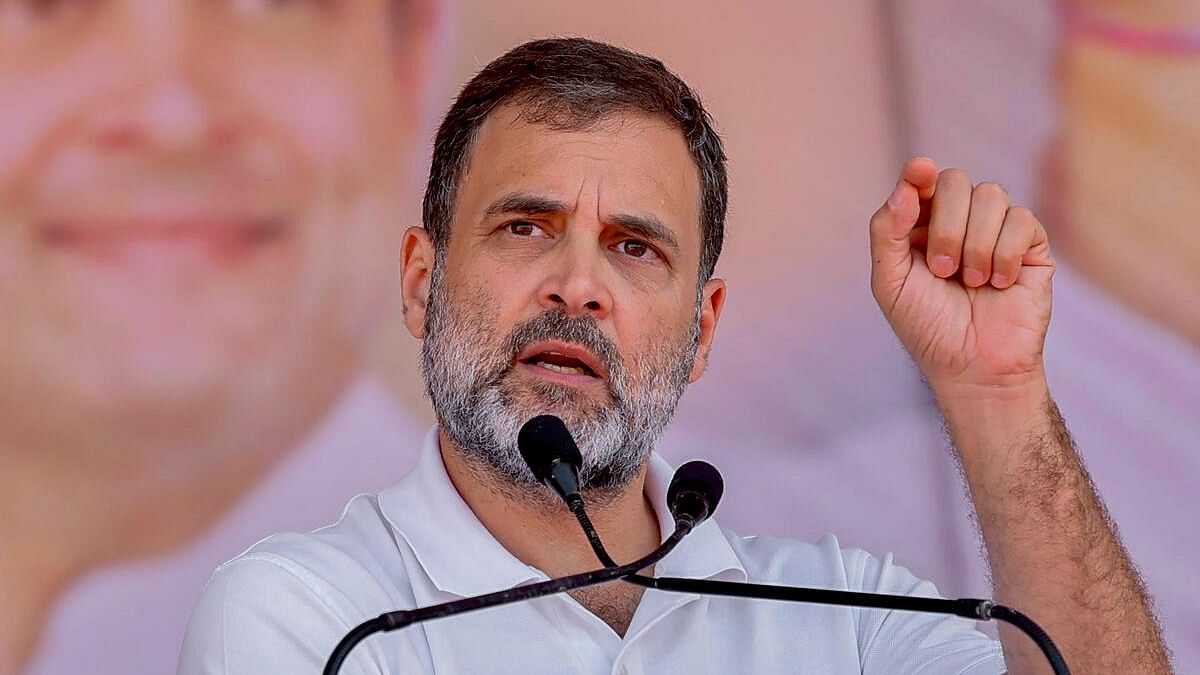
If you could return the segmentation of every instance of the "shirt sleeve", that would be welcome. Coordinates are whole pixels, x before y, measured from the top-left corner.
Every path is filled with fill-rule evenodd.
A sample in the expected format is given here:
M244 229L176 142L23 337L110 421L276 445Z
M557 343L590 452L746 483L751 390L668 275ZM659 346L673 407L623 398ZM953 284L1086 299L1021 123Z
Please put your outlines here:
M979 631L973 621L960 617L918 612L859 609L857 613L860 657L863 675L933 674L954 673L966 675L992 675L1006 672L1000 642ZM852 584L867 592L930 597L940 597L934 584L917 578L903 567L893 564L890 554L881 559L856 550L844 551L848 578Z
M285 558L263 555L242 557L219 568L210 579L191 617L184 639L178 669L179 675L244 675L268 673L321 673L335 644L363 618L353 619L338 606L345 604L334 591L301 567ZM343 665L341 672L347 675L382 675L386 658L368 638L355 648Z

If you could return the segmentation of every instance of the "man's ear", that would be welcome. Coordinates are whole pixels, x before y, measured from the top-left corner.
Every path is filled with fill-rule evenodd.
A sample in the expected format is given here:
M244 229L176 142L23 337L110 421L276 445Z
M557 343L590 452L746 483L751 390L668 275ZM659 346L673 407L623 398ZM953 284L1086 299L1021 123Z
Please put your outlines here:
M710 353L726 296L726 284L721 278L712 278L703 287L701 300L699 345L689 378L689 383L693 383L699 380L707 368Z
M425 336L425 317L435 260L435 248L427 230L420 226L411 226L404 232L400 252L400 277L404 322L411 335L419 339Z

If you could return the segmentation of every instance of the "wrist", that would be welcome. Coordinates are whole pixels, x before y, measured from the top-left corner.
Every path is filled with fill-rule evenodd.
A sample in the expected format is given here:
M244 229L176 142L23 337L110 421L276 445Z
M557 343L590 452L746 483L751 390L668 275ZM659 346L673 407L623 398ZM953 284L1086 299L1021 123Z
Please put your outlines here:
M976 458L988 458L989 464L1004 463L1033 439L1050 432L1052 427L1049 390L1044 376L1021 384L1000 386L964 384L934 389L936 400L956 449L966 465Z
M965 381L958 377L928 378L928 383L943 414L947 416L956 414L974 415L990 411L1020 410L1043 405L1048 394L1048 385L1043 365L1039 362L1033 369L1020 375L997 379L987 382Z

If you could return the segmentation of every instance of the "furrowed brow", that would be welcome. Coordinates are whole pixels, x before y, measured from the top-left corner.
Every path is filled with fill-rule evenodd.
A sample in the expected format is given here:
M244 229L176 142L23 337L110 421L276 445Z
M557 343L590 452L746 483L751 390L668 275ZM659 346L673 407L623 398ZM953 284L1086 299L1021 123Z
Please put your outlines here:
M572 209L567 203L551 197L521 192L515 192L501 197L494 201L485 209L484 216L490 218L514 214L530 215L567 213ZM682 252L675 233L654 216L631 214L615 214L606 219L611 223L626 230L637 237L662 244L671 250L677 257Z
M506 195L491 203L485 210L485 217L490 218L508 214L522 214L527 215L561 213L566 213L570 209L566 203L556 199L538 195L518 192Z
M660 243L671 249L676 256L680 255L680 248L678 240L673 231L656 218L652 216L648 216L629 214L616 214L609 217L609 221L618 226L641 238Z

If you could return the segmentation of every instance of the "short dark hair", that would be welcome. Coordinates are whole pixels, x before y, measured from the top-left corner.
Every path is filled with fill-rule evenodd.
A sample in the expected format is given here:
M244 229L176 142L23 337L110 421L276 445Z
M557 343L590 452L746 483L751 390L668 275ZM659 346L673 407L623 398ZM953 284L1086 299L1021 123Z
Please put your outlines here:
M508 104L518 107L523 120L561 130L587 129L616 113L642 112L668 121L681 131L700 175L701 200L700 207L701 246L699 277L701 284L711 278L721 250L728 197L726 159L721 141L696 93L659 60L608 44L581 38L555 38L526 42L494 60L471 79L453 103L437 131L423 205L423 223L439 253L444 252L449 240L458 187L469 165L470 154L484 121L498 107Z

